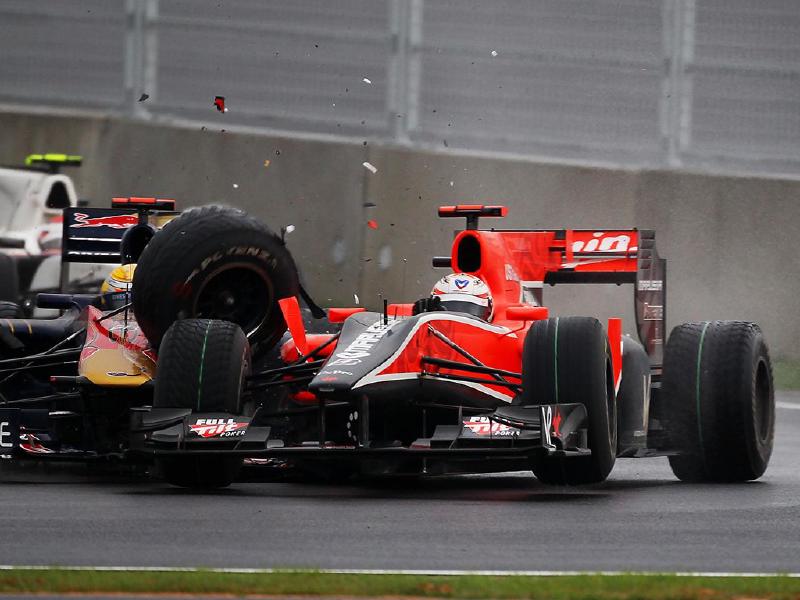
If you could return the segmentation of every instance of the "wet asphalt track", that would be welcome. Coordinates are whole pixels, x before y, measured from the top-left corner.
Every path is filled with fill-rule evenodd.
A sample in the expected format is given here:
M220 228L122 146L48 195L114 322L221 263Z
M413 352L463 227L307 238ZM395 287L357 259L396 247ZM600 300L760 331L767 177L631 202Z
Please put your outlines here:
M0 471L0 564L417 569L784 571L800 572L800 394L780 394L775 453L766 475L760 481L742 485L693 485L677 483L664 459L620 460L606 484L576 489L544 487L526 472L489 476L460 476L376 485L325 486L290 483L241 483L221 492L197 494L144 480L85 480L66 470Z

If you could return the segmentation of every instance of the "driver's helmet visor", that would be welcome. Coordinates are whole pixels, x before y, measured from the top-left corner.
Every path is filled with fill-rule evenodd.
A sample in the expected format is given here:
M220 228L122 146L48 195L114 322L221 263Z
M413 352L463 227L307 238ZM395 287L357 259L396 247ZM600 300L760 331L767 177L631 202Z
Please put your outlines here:
M99 308L103 311L111 311L122 307L132 302L131 296L131 292L127 291L114 291L112 292L104 293L100 295Z
M488 298L482 298L475 296L464 294L443 294L438 296L440 300L442 308L448 311L465 313L487 320L491 313L491 306Z

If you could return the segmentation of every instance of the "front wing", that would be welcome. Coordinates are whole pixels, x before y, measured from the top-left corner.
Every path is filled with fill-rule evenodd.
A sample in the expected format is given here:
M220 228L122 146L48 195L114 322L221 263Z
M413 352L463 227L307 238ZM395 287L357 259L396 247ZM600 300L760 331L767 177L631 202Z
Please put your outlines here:
M409 445L376 443L364 438L349 444L333 443L323 440L292 445L273 435L271 426L251 426L251 418L222 413L193 413L187 409L140 408L132 411L131 436L132 450L156 456L224 454L255 458L323 458L346 457L350 459L372 458L405 460L410 457L459 459L490 458L509 459L535 455L573 457L591 455L586 442L587 414L584 404L554 404L546 405L501 407L489 414L463 418L459 424L437 426L431 437L418 439Z

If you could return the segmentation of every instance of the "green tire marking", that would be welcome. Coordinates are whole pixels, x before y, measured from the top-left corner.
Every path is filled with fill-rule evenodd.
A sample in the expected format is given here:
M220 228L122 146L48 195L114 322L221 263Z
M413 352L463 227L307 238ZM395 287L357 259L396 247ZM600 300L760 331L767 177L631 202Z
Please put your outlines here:
M208 335L211 323L210 319L205 330L203 345L201 352L201 359L199 371L198 382L197 409L197 411L201 411L201 401L202 387L204 367L204 360L206 351Z
M554 348L554 372L555 394L555 403L559 404L558 377L558 331L559 319L557 316L555 319Z
M708 326L710 325L710 322L706 322L701 333L696 366L696 409L698 433L700 447L704 468L706 468L706 462L703 437L702 432L701 399L701 363L704 340Z

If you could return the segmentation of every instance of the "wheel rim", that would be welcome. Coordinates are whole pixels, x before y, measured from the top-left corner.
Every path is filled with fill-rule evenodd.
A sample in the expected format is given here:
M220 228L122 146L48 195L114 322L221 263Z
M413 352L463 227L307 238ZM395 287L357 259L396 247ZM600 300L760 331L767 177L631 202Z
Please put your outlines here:
M223 266L213 272L206 278L196 294L192 312L195 317L226 320L238 324L249 338L268 320L271 314L274 297L274 291L272 283L260 270L247 263L236 263Z
M768 439L771 423L770 388L767 364L763 359L760 359L757 366L756 371L754 395L754 400L755 404L754 409L755 429L759 439L763 442Z

